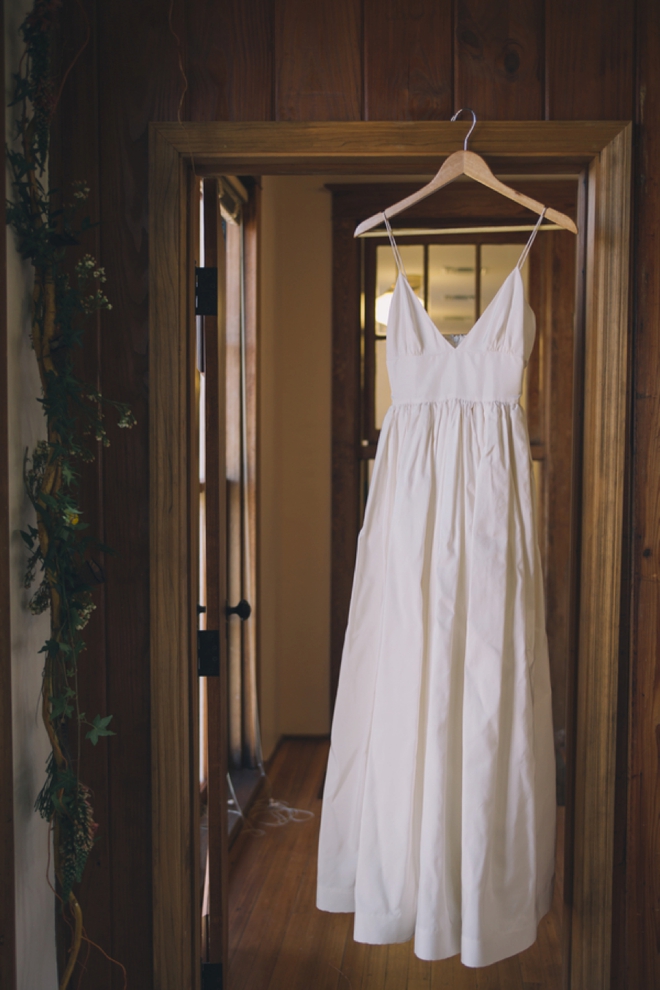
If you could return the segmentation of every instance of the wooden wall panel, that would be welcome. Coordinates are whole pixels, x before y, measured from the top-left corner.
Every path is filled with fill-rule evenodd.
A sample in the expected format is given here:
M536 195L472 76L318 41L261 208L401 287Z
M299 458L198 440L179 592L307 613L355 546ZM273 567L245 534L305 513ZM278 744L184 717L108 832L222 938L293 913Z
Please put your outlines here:
M634 33L634 5L626 0L552 0L545 4L546 68L546 96L545 115L547 119L564 120L631 119L633 111L634 69L633 37Z
M364 0L364 120L392 120L449 119L453 111L452 0Z
M543 113L544 76L543 0L456 0L455 9L454 102L456 108L471 107L480 119L542 119Z
M185 6L187 50L187 72L189 84L184 116L187 120L267 120L272 118L273 102L272 0L252 0L240 3L219 3L215 0L188 0Z
M360 374L359 355L354 343L360 324L360 281L359 274L360 244L353 236L355 220L333 218L332 395L332 516L331 551L333 564L331 578L331 631L330 694L332 707L336 694L344 639L349 609L359 525L359 483L354 467L359 440L359 429L355 414L360 402Z
M103 316L100 362L103 391L109 396L129 402L138 420L132 431L109 430L111 445L104 455L104 502L105 540L119 553L107 561L106 607L107 709L114 717L109 777L110 811L109 824L113 858L112 954L127 966L130 986L152 986L151 761L149 595L148 291L148 122L157 118L175 119L183 83L178 67L177 44L168 24L168 5L138 0L119 0L111 6L98 4L98 57L101 260L106 269L113 310ZM174 29L183 38L183 26L174 16ZM121 987L120 974L113 973L113 987Z
M543 361L546 434L545 439L544 503L546 516L545 551L546 623L552 676L554 729L566 729L566 688L569 646L571 511L573 419L573 378L576 238L568 232L558 231L540 238L544 269L543 284L546 291L544 311L544 350Z
M628 843L627 858L627 926L625 952L627 965L627 988L660 986L660 785L660 461L658 439L660 432L660 271L658 264L660 245L660 177L657 170L660 150L660 8L654 0L640 0L637 33L637 47L639 82L636 113L638 130L636 192L637 245L635 255L636 312L634 326L633 548L632 650Z
M90 37L64 88L53 128L50 158L51 185L62 190L62 196L71 200L71 180L84 179L91 188L85 211L94 221L100 218L98 99L96 72L97 32L95 0L85 0L84 9L89 25ZM110 812L109 781L114 752L114 736L93 747L84 739L80 748L78 769L81 779L92 787L95 819L99 826L96 843L89 858L79 896L83 908L85 929L90 938L112 955L112 901L113 881L112 858L113 839ZM107 679L105 585L99 585L94 592L96 607L84 636L87 647L80 660L78 682L81 709L93 714L108 714ZM80 494L85 520L97 538L106 543L103 500L104 451L97 444L95 461L81 469ZM86 40L88 25L78 4L68 4L63 7L60 37L60 57L65 66L71 63ZM79 371L85 379L101 388L101 335L110 331L105 314L96 317L94 325L87 325ZM111 985L111 964L99 952L92 952L86 964L86 979L102 987ZM70 269L82 254L89 252L103 264L100 227L87 232L69 263ZM61 923L58 935L68 941L70 933ZM106 563L103 554L94 554L95 559L105 569ZM114 303L114 286L107 285L108 296Z
M318 0L314 3L304 0L278 0L275 10L274 32L276 93L275 120L360 120L362 111L362 0Z
M0 900L0 985L7 990L16 990L14 849L14 826L13 813L14 797L12 727L12 717L10 601L11 576L9 549L9 490L6 466L8 462L7 355L7 279L6 237L0 245L0 749L2 756L0 767L0 875L3 879L3 894ZM5 111L4 104L0 110L0 126L5 134ZM5 200L0 205L0 223L5 227ZM4 1L0 0L0 25L4 28ZM4 44L0 56L0 68L4 79Z
M168 27L169 0L117 0L111 6L85 0L88 11L98 14L92 46L70 82L75 91L62 105L63 130L71 144L61 152L61 172L68 180L82 176L94 187L96 162L100 161L100 261L107 266L114 311L105 315L99 359L105 393L131 401L140 421L133 433L114 433L97 477L85 479L88 519L101 522L104 539L121 553L107 562L108 577L90 633L90 689L102 709L114 713L118 735L86 763L100 819L108 800L107 847L97 846L99 859L86 881L104 903L89 907L90 934L128 965L130 985L151 987L151 910L150 778L147 419L147 120L175 120L182 86L176 42ZM456 0L448 14L449 0L318 1L292 0L175 1L172 11L189 88L183 107L183 118L311 120L375 119L441 118L462 105L473 106L480 119L619 119L631 116L635 93L633 19L625 0L540 1ZM660 428L660 349L655 331L660 315L660 290L654 269L660 198L653 170L660 116L660 80L655 66L660 39L654 0L637 0L639 67L637 99L641 130L638 235L634 492L634 554L631 789L628 834L626 964L629 971L626 990L658 984L658 870L654 867L658 812L656 727L659 596L653 561L658 550L656 441ZM110 987L110 969L100 962L92 973L98 987ZM85 159L84 148L99 137L99 156Z

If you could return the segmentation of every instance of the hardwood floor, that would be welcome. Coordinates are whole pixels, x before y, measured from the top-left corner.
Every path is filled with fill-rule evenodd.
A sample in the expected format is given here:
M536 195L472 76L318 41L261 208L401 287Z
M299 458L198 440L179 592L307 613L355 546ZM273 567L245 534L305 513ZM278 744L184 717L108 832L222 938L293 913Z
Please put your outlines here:
M262 836L244 830L231 849L229 934L230 950L228 990L561 990L560 936L562 857L559 849L553 910L540 924L538 940L528 951L489 967L475 970L462 966L458 957L432 963L420 961L413 953L413 943L385 946L370 946L354 942L352 935L353 915L322 913L315 908L316 858L321 801L319 797L327 758L328 742L308 740L285 741L275 756L269 775L273 797L314 813L313 819L276 828L264 827ZM260 814L257 806L250 817L257 825ZM560 815L558 833L561 838L563 820Z

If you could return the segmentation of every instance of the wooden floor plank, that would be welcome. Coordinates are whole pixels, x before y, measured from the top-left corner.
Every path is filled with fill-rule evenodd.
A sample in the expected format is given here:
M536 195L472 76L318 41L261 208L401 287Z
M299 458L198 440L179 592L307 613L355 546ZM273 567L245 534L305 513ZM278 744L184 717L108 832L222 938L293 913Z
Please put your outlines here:
M463 966L458 955L453 957L433 963L432 968L431 990L477 990L476 977L476 970Z
M318 844L319 818L321 803L317 798L312 805L315 816L313 826L306 830L303 841L308 848L305 871L272 975L267 990L278 990L285 987L289 990L306 990L311 987L320 990L336 990L340 976L340 967L349 930L350 916L345 914L326 914L316 910L316 852Z
M244 830L236 841L237 849L232 849L229 886L229 950L230 962L239 945L270 868L279 861L284 862L296 835L296 825L290 828L274 830L272 834L257 837L248 830ZM315 751L312 747L296 748L296 758L287 762L285 751L282 759L270 768L269 777L272 795L297 807L304 791L308 773L314 776L316 769L313 763ZM251 817L253 821L259 808L255 808Z
M477 990L509 990L508 986L500 981L500 971L499 964L495 964L486 967L482 967L475 970Z
M503 960L496 964L499 983L501 990L524 990L524 986L521 973L518 957L514 956ZM481 990L481 984L478 984Z
M267 874L249 913L246 904L240 937L230 921L230 985L233 990L263 990L267 986L276 963L284 936L312 850L307 834L314 829L314 819L268 830L264 836L252 836L250 844L260 843L265 866L269 862ZM327 756L321 746L313 754L299 790L275 792L289 797L289 804L296 800L296 806L303 808L311 804L310 795L318 785ZM232 934L237 941L232 945Z
M552 910L541 923L537 941L525 952L480 970L463 966L459 956L431 963L414 956L414 942L379 946L356 943L353 938L353 915L321 912L315 908L317 848L321 806L319 789L327 759L328 743L303 740L284 742L269 771L272 793L293 806L313 811L313 820L266 830L262 838L246 832L232 848L230 887L230 954L229 987L233 990L561 990L561 929L562 885L561 843L559 838L556 886ZM564 828L560 812L557 830Z
M353 938L353 925L354 917L351 913L349 920L348 936L340 968L342 979L340 983L340 988L348 987L352 990L362 990L363 984L363 975L365 971L368 946L363 943L356 942Z
M387 958L384 990L400 990L408 985L408 978L410 958L414 955L412 948L412 941L387 946Z
M379 945L367 945L365 955L365 963L362 975L362 983L359 990L384 990L385 984L387 964L387 955L388 947Z
M407 990L431 990L431 983L432 963L420 959L412 953L410 959L408 974L408 979Z

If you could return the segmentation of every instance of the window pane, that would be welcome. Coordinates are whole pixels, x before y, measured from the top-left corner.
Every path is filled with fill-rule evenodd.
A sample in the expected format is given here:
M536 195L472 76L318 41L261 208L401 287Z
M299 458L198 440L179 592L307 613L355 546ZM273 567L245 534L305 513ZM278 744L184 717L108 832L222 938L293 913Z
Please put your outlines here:
M481 249L481 304L480 311L483 312L507 277L516 266L524 246L520 244L484 244ZM528 271L528 263L526 263L522 271L524 286L527 295Z
M443 245L429 245L429 315L442 334L463 334L469 332L475 321L476 277L476 247L472 245Z

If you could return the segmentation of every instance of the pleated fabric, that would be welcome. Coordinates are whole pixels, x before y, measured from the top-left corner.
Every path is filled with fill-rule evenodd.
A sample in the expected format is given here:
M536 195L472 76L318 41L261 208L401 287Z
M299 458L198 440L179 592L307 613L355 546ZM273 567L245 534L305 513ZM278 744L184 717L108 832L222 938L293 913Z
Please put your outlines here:
M485 966L526 949L535 940L538 922L551 906L554 867L555 774L550 685L541 565L537 539L531 457L525 414L519 403L523 372L534 342L535 323L516 267L469 334L455 348L439 333L401 272L394 291L388 326L388 367L394 400L383 423L358 551L324 790L318 862L317 906L326 911L355 912L354 938L374 945L415 939L415 953L423 959L437 960L459 953L467 966Z

